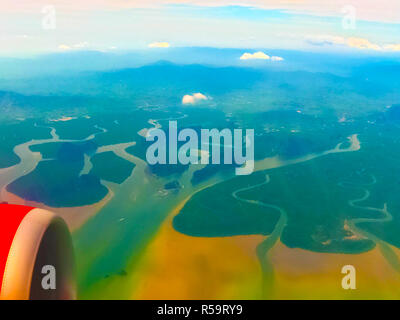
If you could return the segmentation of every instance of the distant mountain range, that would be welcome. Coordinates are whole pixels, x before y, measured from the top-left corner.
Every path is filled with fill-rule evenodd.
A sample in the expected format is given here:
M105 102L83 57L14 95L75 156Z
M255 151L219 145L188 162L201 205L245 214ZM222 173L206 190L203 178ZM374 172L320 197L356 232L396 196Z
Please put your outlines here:
M17 58L0 57L0 78L25 78L54 75L70 75L86 71L105 71L129 68L135 68L154 63L161 60L169 61L176 64L198 64L222 67L223 66L249 66L263 69L280 70L303 70L315 72L328 72L338 74L347 74L356 66L384 61L400 61L399 55L375 53L379 56L360 55L354 56L346 54L333 52L329 54L325 53L260 48L254 49L226 49L203 47L176 47L177 48L139 50L126 52L76 51L61 52L33 57ZM246 52L252 53L261 51L269 55L284 57L284 61L276 62L261 60L240 60L241 55Z
M139 67L107 71L87 71L76 74L52 75L21 79L4 79L0 81L0 106L38 107L44 110L64 109L117 108L131 108L155 105L163 107L182 106L181 100L184 95L199 92L209 97L206 106L220 108L226 111L244 110L251 112L288 109L306 112L315 112L331 110L339 115L344 113L353 114L383 110L389 105L400 103L400 81L398 77L400 70L400 63L385 61L365 66L361 65L353 68L348 76L341 76L326 72L313 72L301 70L293 71L266 68L227 66L221 67L197 64L177 64L162 60L155 63Z

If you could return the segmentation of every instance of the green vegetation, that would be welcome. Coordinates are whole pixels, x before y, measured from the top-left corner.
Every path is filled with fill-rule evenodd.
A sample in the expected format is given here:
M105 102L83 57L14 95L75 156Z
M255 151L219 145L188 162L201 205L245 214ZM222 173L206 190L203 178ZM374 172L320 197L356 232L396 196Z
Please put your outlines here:
M27 200L40 202L53 207L66 207L81 206L96 203L106 196L108 192L107 188L100 184L100 180L96 177L92 175L79 175L83 166L83 162L77 161L67 163L57 160L41 161L33 172L18 179L7 186L7 190Z
M135 165L132 163L117 156L112 152L105 152L94 155L91 159L94 168L90 171L90 174L94 175L101 179L121 184L130 176Z
M13 151L15 146L33 139L44 139L50 137L50 129L48 128L39 127L35 126L35 122L30 120L26 120L20 122L0 123L0 168L5 168L17 164L20 160L17 155Z

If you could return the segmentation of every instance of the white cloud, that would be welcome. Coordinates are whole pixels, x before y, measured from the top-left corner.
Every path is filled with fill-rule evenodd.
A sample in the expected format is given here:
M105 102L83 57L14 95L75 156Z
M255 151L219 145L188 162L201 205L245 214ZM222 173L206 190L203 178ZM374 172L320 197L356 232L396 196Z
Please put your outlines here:
M252 54L250 53L244 53L240 58L240 60L264 60L279 61L283 61L284 59L284 58L277 56L270 56L266 54L263 52L259 51Z
M359 48L357 49L361 49L378 50L376 51L382 50L381 46L377 44L371 42L367 39L363 38L356 38L352 37L347 39L347 45L350 47Z
M283 61L284 59L284 58L277 56L272 56L271 59L271 61Z
M170 46L171 45L167 42L153 42L155 43L151 43L147 46L150 48L169 48Z
M62 44L58 46L58 49L63 50L69 50L73 49L69 46L64 44Z
M184 97L182 99L182 104L185 105L189 105L189 104L193 105L199 102L208 100L209 98L203 94L201 93L195 93L192 95L184 95Z
M85 41L86 42L81 42L77 44L73 45L74 48L79 49L85 48L89 46L89 43Z
M319 46L330 45L342 45L346 44L346 40L344 37L328 35L311 35L313 36L308 36L306 37L306 41L310 44Z
M310 44L319 46L332 45L339 45L364 50L371 50L380 51L384 50L393 51L400 51L400 44L386 44L386 45L375 43L365 38L355 37L351 37L347 38L338 36L326 35L321 35L317 36L312 36L306 37L306 41Z
M385 50L396 51L400 51L400 44L387 44L389 45L385 45L384 48Z
M75 50L83 49L89 47L89 43L87 42L82 42L72 45L62 44L58 46L58 49L61 50L65 51L70 50L77 49Z
M240 58L240 60L250 60L254 59L269 60L270 58L270 56L269 56L264 53L260 51L252 54L250 53L244 53Z

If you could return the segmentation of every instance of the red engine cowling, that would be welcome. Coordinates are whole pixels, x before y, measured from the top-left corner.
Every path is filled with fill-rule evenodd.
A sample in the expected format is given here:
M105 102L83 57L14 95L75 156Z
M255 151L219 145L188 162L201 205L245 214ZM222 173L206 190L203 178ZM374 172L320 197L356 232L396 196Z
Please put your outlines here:
M63 220L55 214L46 210L30 207L6 204L0 204L0 299L26 300L31 299L76 299L75 270L73 248L70 233L67 226Z

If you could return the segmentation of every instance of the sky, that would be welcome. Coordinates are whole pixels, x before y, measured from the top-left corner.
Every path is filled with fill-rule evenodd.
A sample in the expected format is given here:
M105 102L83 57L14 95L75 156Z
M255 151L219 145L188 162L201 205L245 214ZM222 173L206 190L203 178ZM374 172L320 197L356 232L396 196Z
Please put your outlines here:
M111 52L126 51L138 49L159 50L167 50L172 47L204 46L209 47L254 49L248 54L253 54L264 48L315 51L327 51L364 52L380 54L390 54L400 52L400 0L219 0L38 0L0 0L0 55L7 56L33 55L47 53L86 50ZM252 57L263 57L259 54Z

